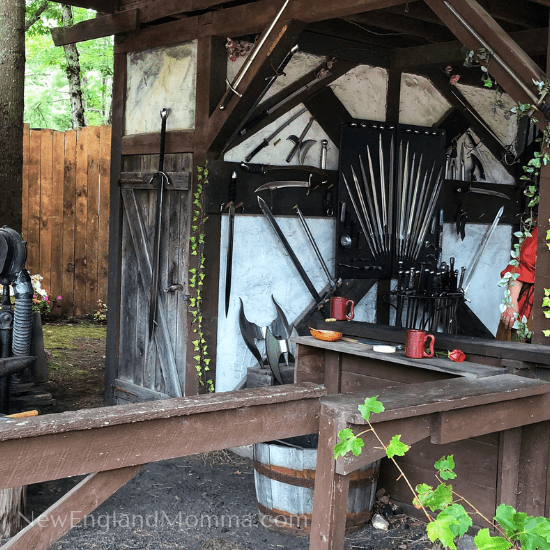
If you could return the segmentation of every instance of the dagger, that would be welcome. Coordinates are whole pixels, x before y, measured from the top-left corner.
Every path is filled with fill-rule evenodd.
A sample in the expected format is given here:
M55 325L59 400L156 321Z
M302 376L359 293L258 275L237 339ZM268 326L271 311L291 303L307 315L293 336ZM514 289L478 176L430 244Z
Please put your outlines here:
M236 190L237 175L235 171L233 171L231 177L229 187L228 218L228 241L227 248L226 271L225 294L225 313L227 317L229 307L231 287L232 269L233 244L234 230L234 225Z
M494 190L474 187L470 185L464 185L455 189L455 192L460 193L466 194L470 193L475 194L489 195L497 197L508 200L511 199L505 194Z
M241 169L245 171L250 173L254 173L264 175L268 172L275 171L300 171L318 174L322 175L326 175L326 171L322 169L313 166L305 165L279 166L264 165L258 164L249 164L241 161L240 165Z

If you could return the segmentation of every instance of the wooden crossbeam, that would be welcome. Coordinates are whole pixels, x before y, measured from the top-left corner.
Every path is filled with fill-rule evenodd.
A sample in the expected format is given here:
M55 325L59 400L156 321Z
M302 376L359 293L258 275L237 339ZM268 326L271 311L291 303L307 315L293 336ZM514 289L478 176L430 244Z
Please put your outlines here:
M138 465L109 471L90 474L50 507L36 518L15 536L10 539L0 550L46 550L73 527L79 523L140 471L144 466Z
M534 103L537 97L537 89L532 80L544 80L544 74L534 62L475 0L427 0L425 1L449 28L470 50L477 51L488 46L494 53L490 58L487 68L489 72L514 100L524 103ZM539 126L543 126L543 122L539 122Z
M55 45L58 46L81 42L102 37L133 31L139 28L139 9L131 9L121 12L98 17L89 20L83 21L73 26L65 28L60 27L51 29L51 34Z
M70 1L56 2L57 3L64 3L72 6L85 8L94 10L98 12L109 13L114 13L118 8L119 4L119 0L68 0Z
M305 383L273 387L259 388L135 404L83 410L54 415L47 415L26 419L5 420L0 426L0 489L68 477L129 467L162 460L271 440L314 433L318 430L319 397L326 395L326 390L315 384Z

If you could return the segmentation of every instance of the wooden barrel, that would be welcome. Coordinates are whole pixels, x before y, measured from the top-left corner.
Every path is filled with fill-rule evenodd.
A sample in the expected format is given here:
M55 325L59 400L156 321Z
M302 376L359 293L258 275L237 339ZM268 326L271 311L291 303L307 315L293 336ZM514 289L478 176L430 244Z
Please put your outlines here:
M299 536L309 536L313 503L313 494L317 453L317 436L313 435L254 445L253 454L255 484L261 523L266 528L287 534L293 534ZM380 461L376 461L353 473L350 483L346 521L346 534L364 526L371 518L375 497Z

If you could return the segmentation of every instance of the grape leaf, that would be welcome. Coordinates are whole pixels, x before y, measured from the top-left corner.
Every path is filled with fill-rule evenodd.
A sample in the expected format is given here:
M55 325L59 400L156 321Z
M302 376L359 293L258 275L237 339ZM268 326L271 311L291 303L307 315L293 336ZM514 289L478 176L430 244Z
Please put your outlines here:
M509 541L501 537L496 536L492 537L489 532L489 529L481 529L474 538L474 544L477 546L478 550L507 550L513 545Z
M382 413L385 409L382 403L377 399L378 395L371 397L365 399L364 405L359 405L358 409L361 413L363 417L368 422L370 418L370 413Z
M401 434L396 434L398 435L394 435L392 439L388 445L386 453L388 458L391 458L395 456L404 456L406 452L410 449L410 446L400 441Z
M439 472L440 477L445 480L453 479L457 477L456 473L454 471L455 465L453 455L446 456L448 457L443 457L439 460L435 462L434 466Z

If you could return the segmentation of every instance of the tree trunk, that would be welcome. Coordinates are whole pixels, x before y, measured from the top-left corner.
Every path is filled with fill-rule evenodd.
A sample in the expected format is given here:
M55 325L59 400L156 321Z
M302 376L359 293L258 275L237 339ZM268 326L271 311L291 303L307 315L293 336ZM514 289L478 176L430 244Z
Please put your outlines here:
M66 62L66 72L69 84L72 125L73 129L86 126L84 114L84 110L80 72L81 72L79 57L79 53L76 44L63 45ZM74 24L72 10L71 6L61 3L63 27L69 27Z
M25 0L0 1L0 121L1 125L0 138L0 187L2 191L0 202L0 226L5 225L20 233L22 229L22 206L23 126L24 97L25 43Z
M26 492L26 486L0 490L0 539L10 538L15 535L23 527L22 522L25 510Z

